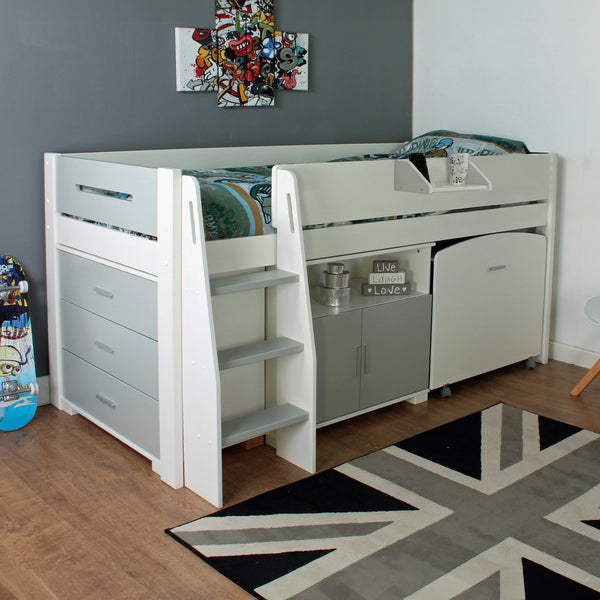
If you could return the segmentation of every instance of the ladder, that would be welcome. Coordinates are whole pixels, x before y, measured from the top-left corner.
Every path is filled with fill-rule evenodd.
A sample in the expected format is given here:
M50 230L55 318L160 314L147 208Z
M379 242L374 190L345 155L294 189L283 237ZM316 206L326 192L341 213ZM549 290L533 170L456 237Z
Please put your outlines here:
M295 181L292 173L286 171L279 175L279 195L272 194L277 227L274 263L260 266L261 270L237 270L231 273L221 271L217 277L210 272L203 227L198 183L191 177L183 177L183 198L182 259L183 278L182 301L182 368L184 485L217 507L223 506L222 449L267 434L278 455L310 473L316 470L316 422L315 418L316 388L314 344L309 296ZM261 290L267 314L256 316L265 321L265 338L221 349L215 326L213 304L219 296L242 294L251 290ZM228 420L223 419L223 403L231 398L223 398L223 372L256 363L265 367L259 370L264 378L264 400L260 408Z

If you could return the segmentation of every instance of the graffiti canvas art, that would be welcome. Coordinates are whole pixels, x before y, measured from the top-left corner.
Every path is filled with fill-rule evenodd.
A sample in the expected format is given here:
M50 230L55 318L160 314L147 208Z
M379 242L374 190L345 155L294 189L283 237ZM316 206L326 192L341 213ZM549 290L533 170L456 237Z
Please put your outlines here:
M214 29L179 27L175 29L176 53L177 91L186 92L208 91L217 93L217 103L219 107L272 106L275 102L276 90L308 90L308 33L289 33L276 30L273 11L274 0L216 0L216 24Z

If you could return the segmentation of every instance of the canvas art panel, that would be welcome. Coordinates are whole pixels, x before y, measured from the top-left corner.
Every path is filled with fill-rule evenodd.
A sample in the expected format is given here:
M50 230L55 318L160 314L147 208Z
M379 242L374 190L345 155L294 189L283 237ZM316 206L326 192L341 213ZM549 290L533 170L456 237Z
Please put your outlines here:
M195 92L208 91L217 92L217 102L219 107L272 106L275 102L275 90L308 90L308 34L283 32L275 29L273 9L273 0L216 0L215 29L184 27L175 28L176 48L176 90L183 92Z

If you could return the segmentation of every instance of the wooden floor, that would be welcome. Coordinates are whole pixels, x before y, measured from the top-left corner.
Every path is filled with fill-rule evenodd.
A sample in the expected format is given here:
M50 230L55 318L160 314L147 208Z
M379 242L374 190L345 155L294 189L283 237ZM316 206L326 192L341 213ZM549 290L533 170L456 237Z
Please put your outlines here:
M15 432L0 432L0 599L149 599L153 598L221 600L251 598L165 534L164 529L213 512L214 508L187 490L170 490L151 470L149 462L80 417L71 417L45 405L27 427ZM404 403L318 430L318 467L322 470L485 407L502 402L600 432L600 377L578 398L569 398L569 392L587 370L553 361L530 371L518 364L453 386L451 399L444 400L432 393L429 402L415 406ZM303 471L275 457L267 446L251 450L229 449L225 452L225 499L229 505L307 475Z

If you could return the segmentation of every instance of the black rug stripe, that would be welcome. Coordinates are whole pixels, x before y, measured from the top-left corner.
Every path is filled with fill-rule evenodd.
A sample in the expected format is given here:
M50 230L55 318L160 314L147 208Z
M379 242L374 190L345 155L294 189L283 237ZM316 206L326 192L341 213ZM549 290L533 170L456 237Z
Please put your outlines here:
M291 572L333 551L333 548L324 550L287 552L274 554L216 557L203 557L205 562L244 589L258 598L263 598L254 590Z
M581 431L581 428L557 421L546 417L540 416L538 417L539 427L540 449L543 450L556 444Z
M598 600L600 596L598 592L553 571L526 558L522 558L523 572L526 600L550 600L554 599L569 600Z
M219 511L210 516L249 516L277 514L306 514L386 511L417 510L413 506L351 478L335 470L331 469L261 495L231 507Z
M395 444L399 448L481 481L481 412L477 412Z
M590 526L600 530L600 520L583 520L582 523L583 523Z

